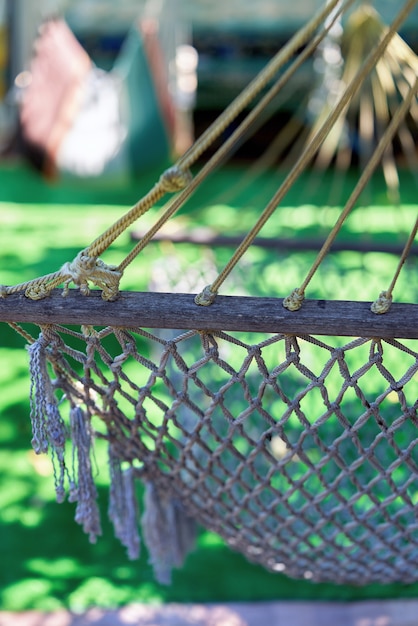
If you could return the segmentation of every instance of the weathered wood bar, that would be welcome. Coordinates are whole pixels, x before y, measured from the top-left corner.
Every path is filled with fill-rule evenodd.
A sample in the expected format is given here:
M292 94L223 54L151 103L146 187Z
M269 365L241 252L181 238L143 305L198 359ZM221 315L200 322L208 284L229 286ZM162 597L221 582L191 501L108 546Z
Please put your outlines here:
M291 312L283 307L281 298L219 296L211 306L205 307L196 305L192 294L179 294L131 292L122 292L115 302L106 302L102 300L100 291L92 291L89 296L83 296L76 290L71 290L67 297L63 298L61 290L54 290L49 297L36 301L27 299L23 294L14 294L0 300L0 321L21 323L30 322L38 324L85 324L101 326L137 326L145 328L159 328L269 332L274 333L355 336L389 338L418 338L418 304L394 303L389 311L381 316L370 312L370 302L306 300L299 311Z

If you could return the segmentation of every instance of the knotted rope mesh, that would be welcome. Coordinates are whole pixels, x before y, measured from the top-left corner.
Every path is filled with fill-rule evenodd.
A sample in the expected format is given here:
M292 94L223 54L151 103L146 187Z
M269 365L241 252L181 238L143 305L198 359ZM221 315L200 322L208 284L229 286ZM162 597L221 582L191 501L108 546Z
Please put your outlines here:
M64 428L57 407L57 396L85 425L82 433L74 423L70 427L73 444L79 451L88 448L88 431L109 442L111 475L118 478L111 489L111 499L123 500L110 508L117 533L134 557L138 546L134 489L123 484L119 475L121 463L146 483L155 503L146 509L144 531L159 580L168 581L170 568L181 564L185 548L192 544L192 519L220 534L230 546L268 568L299 578L360 584L372 581L416 580L418 557L418 524L415 511L418 491L417 445L418 441L417 400L418 354L405 342L358 338L347 342L303 336L190 331L165 337L139 328L85 328L79 334L58 326L47 326L30 349L35 385L33 392L34 407L48 406L41 420L35 407L32 414L36 445L44 450L48 442L54 451L58 494L62 494L68 472L59 431ZM78 481L85 483L77 517L92 536L100 534L93 488L88 486L88 462L79 460ZM50 382L46 361L50 362L54 373ZM112 507L122 511L116 518Z
M0 285L0 296L15 307L15 316L4 317L29 341L33 445L36 452L52 452L57 500L67 497L76 504L75 517L94 542L102 530L96 499L92 455L94 440L103 440L108 448L110 482L109 515L130 559L139 556L139 518L158 580L169 583L172 568L180 566L192 545L197 522L221 535L231 547L271 570L297 578L357 584L370 582L415 581L418 575L417 468L417 406L418 354L415 341L369 335L352 339L336 336L317 339L307 327L306 334L238 331L239 325L227 332L207 326L202 330L149 330L115 320L112 325L69 327L56 322L65 307L45 304L42 321L21 315L23 295L38 302L62 284L67 298L71 282L86 296L93 282L110 308L120 296L119 283L127 266L243 136L250 125L286 84L287 77L325 37L340 13L353 5L353 0L332 0L284 47L262 73L225 113L131 210L57 272L11 287ZM211 307L219 290L333 127L385 50L417 0L407 0L389 29L383 29L370 53L290 173L263 210L259 218L217 277L196 298L196 303ZM299 315L306 288L408 113L416 115L417 80L411 69L418 67L415 55L409 50L402 97L354 189L301 286L283 301L288 315ZM120 234L167 193L179 192L164 208L163 215L118 266L107 265L99 258ZM292 58L302 50L211 159L192 177L189 168ZM388 316L394 288L418 230L418 221L411 228L392 281L371 310ZM41 326L38 339L16 325L29 320ZM144 511L137 502L136 478L145 485ZM182 328L173 310L171 329ZM410 327L407 334L394 333L394 337L417 337Z

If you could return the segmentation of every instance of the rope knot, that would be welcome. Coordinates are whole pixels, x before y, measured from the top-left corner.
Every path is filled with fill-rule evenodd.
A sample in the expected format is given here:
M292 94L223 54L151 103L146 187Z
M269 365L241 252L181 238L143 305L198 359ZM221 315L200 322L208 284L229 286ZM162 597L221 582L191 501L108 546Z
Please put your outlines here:
M300 309L302 305L304 298L304 294L299 288L295 288L289 296L284 299L283 304L284 307L291 311L296 311Z
M181 190L188 186L192 180L192 175L189 169L185 170L176 165L164 171L159 180L165 192L169 193L173 193Z
M116 299L119 289L119 284L122 273L116 266L106 264L100 259L89 256L84 249L75 258L72 262L65 263L61 269L61 273L67 277L64 284L64 296L68 295L69 289L69 285L72 281L78 287L83 295L90 294L89 281L102 290L102 298L105 300L112 300Z
M35 300L39 300L44 298L49 295L51 289L48 285L48 283L35 283L28 286L25 292L25 296L30 299Z
M195 304L202 306L210 306L215 300L217 295L217 291L213 292L210 285L207 285L200 293L195 296Z
M386 313L389 309L392 303L392 296L386 291L382 291L379 296L378 299L373 302L371 306L371 311L376 314L382 314Z
M5 285L0 285L0 298L6 298L9 294L8 287Z

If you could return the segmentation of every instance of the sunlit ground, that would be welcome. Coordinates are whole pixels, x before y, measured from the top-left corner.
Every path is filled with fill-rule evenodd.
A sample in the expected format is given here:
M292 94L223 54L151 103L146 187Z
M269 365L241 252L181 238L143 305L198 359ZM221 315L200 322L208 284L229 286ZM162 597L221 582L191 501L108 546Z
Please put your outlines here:
M181 571L175 573L172 587L164 588L155 583L144 548L140 562L129 562L105 521L107 504L107 474L102 450L97 450L97 479L105 535L91 546L74 519L74 504L56 504L50 460L32 453L29 417L27 357L23 339L3 324L0 331L0 556L0 610L71 608L78 611L92 605L112 607L135 601L220 601L307 598L339 599L373 597L417 597L418 586L378 586L355 588L292 581L279 574L270 574L228 550L217 536L202 531L197 548ZM126 210L137 192L146 187L145 179L135 190L95 194L72 187L49 189L28 173L25 177L15 171L6 173L0 197L0 284L14 284L55 270L71 259ZM150 285L164 291L169 288L196 291L205 285L225 263L232 250L154 242L128 270L121 286L126 289L145 290ZM230 172L220 175L196 197L178 218L178 227L189 229L207 226L220 233L242 233L256 220L262 204L277 186L277 173L264 176L262 183L229 200L227 191L236 185ZM368 255L352 252L331 254L313 281L307 297L372 300L388 286L396 267L396 257L378 252ZM285 297L302 281L315 253L293 254L252 248L226 284L224 292ZM408 181L401 208L389 205L382 185L378 184L365 197L348 222L341 237L346 239L403 242L416 217L417 205L412 203L415 189ZM299 200L306 188L302 184L286 199L262 235L270 237L323 236L334 222L340 208L328 203L328 186L313 186L308 202ZM415 256L406 265L395 291L395 301L418 302L417 261ZM109 263L119 263L131 246L128 232L103 258ZM155 217L155 210L136 226L145 231Z

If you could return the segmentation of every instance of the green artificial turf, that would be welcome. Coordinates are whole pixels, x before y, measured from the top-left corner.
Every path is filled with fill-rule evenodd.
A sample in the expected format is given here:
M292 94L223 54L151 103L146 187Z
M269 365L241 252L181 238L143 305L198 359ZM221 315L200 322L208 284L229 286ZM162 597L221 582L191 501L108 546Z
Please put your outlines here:
M215 534L202 531L196 551L189 557L183 569L174 573L172 587L163 587L155 583L145 549L139 562L129 562L106 520L107 494L107 473L102 469L97 478L104 534L95 545L91 545L74 520L74 504L55 502L51 467L48 459L36 456L30 449L29 384L24 340L7 326L0 324L0 510L0 609L8 610L69 608L76 611L92 605L112 607L135 601L160 602L250 601L280 599L300 599L335 600L390 597L417 597L418 585L375 585L358 588L291 580L280 574L271 574L229 550ZM70 184L51 186L44 183L34 173L17 168L0 171L0 283L13 284L53 271L72 258L125 211L156 177L151 173L130 187L91 188ZM260 194L266 199L277 184L277 173L271 173L249 188L240 182L241 171L237 168L219 175L186 206L178 220L182 227L209 226L220 232L242 232L253 223L260 211ZM374 253L367 256L352 252L331 254L312 283L308 297L373 299L389 284L397 260L389 254ZM294 255L253 248L240 264L235 275L226 283L224 293L285 296L300 282L313 259L313 253ZM187 245L175 246L161 243L150 245L128 270L122 284L125 289L144 290L163 269L176 264L179 277L190 276L190 283L205 279L200 274L196 279L192 270L197 264L222 267L232 250L225 248L210 250ZM413 203L414 187L406 185L401 209L390 205L381 186L377 184L370 202L363 201L344 228L344 237L402 241L416 216L417 206ZM264 234L271 236L323 235L338 215L339 207L321 203L321 189L316 188L307 202L298 200L296 190L280 208ZM417 301L417 259L410 259L402 274L394 296L403 301ZM126 233L105 256L106 263L118 263L132 246ZM243 192L230 200L227 191L238 184ZM142 220L147 229L159 211L154 210ZM99 467L102 454L99 447L96 458Z

